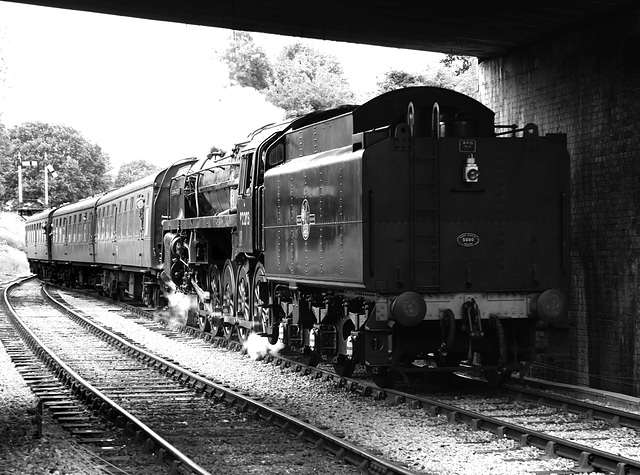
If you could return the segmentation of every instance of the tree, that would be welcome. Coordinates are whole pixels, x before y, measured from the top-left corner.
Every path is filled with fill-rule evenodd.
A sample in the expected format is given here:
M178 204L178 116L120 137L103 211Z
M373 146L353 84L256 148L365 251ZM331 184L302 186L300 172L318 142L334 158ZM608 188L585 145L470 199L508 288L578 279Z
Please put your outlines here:
M439 61L446 67L453 69L456 76L460 76L468 71L473 67L475 58L464 56L450 54L446 54L444 58ZM477 60L475 60L475 64L477 65Z
M452 81L455 90L479 100L478 62L477 58L455 55L447 55L441 62L446 68L451 71L453 75Z
M135 160L121 165L118 171L115 181L116 186L121 187L140 179L160 170L161 168L145 160Z
M5 59L5 55L3 49L3 45L7 45L6 30L5 31L6 25L3 25L0 29L0 105L4 102L7 91L7 82L8 70ZM4 108L0 106L0 114Z
M4 176L12 167L10 155L10 142L8 132L4 124L0 123L0 204L6 200L6 193L5 180Z
M265 92L267 99L273 104L285 110L288 117L305 114L310 112L352 103L354 99L353 93L350 89L341 66L335 57L323 53L313 48L302 44L298 42L284 47L273 69L273 81Z
M234 32L230 45L225 51L222 56L222 60L227 64L229 71L229 77L232 82L244 87L250 87L260 91L266 89L271 82L272 72L272 67L266 54L262 48L254 43L252 36L246 32Z
M70 127L36 122L28 122L8 130L8 164L1 172L5 182L7 200L17 198L17 161L19 156L21 160L33 162L35 166L23 167L23 200L42 200L44 191L44 166L51 165L59 177L49 179L49 202L52 207L67 202L73 202L105 191L112 185L107 173L110 168L109 158L98 145L92 144L76 130Z
M387 71L382 81L378 82L379 94L408 86L426 86L439 87L453 90L477 99L479 95L478 89L477 62L476 58L449 55L440 61L440 65L427 65L423 74L416 74L398 70L391 70Z
M388 92L397 89L407 87L428 85L426 76L418 74L409 73L404 71L392 69L386 72L383 80L377 83L380 93Z

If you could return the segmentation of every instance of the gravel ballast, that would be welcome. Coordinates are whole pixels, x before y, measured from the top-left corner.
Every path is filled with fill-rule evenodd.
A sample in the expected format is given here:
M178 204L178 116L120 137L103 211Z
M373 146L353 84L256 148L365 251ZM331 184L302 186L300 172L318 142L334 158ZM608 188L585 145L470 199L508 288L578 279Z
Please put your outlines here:
M115 307L104 304L83 310L100 323L127 336L149 350L174 360L180 364L205 376L251 394L274 406L294 414L366 448L380 453L385 457L400 463L406 463L410 469L419 472L445 475L485 473L490 474L525 474L546 471L565 471L575 466L574 462L565 459L535 460L540 451L531 447L520 447L517 442L507 439L499 439L486 432L469 430L464 425L448 424L443 418L431 418L423 411L395 405L389 401L376 402L336 387L334 383L315 380L295 374L291 370L268 364L257 363L243 353L213 347L209 344L194 338L170 338L148 329L140 320L118 317ZM78 308L87 307L87 300L64 294L69 303Z
M575 462L564 459L539 460L540 450L530 447L520 447L516 441L498 438L486 432L469 430L465 425L449 424L441 417L428 417L425 411L395 405L390 401L375 401L336 387L334 383L316 380L296 374L291 370L268 364L262 364L239 352L217 348L199 339L169 337L146 328L152 323L117 315L116 307L64 294L70 304L83 309L98 322L136 341L139 345L213 379L260 398L271 405L282 409L397 462L403 463L416 472L443 475L487 473L496 474L565 473L575 467ZM42 439L34 439L33 413L36 401L0 344L0 369L4 377L0 382L0 473L15 474L101 474L103 469L84 449L66 438L65 432L45 417ZM343 473L337 466L336 473Z
M6 351L4 345L0 345L0 474L5 475L97 475L110 473L86 448L78 444L44 411L42 423L42 438L37 438L36 418L37 400L16 369Z

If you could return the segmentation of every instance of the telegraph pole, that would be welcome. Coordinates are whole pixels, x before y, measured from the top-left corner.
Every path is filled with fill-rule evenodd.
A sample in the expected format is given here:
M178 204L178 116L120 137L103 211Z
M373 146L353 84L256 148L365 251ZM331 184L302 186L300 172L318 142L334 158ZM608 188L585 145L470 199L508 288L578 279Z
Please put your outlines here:
M22 178L22 168L21 155L19 151L18 153L18 188L19 206L22 206L23 202L23 197Z
M23 206L23 182L22 171L23 167L38 167L38 160L22 160L20 151L18 153L18 189L19 207ZM49 207L49 175L50 173L52 178L56 178L58 175L53 166L48 163L48 157L47 152L44 152L44 207L45 209Z
M48 166L49 168L48 162L47 153L45 150L44 155L44 207L45 209L49 207L49 203L48 170Z

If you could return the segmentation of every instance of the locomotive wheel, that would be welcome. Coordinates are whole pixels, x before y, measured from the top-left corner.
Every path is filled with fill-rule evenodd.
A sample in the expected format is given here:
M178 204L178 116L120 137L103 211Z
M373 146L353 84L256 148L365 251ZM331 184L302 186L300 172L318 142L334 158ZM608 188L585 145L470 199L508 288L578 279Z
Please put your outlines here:
M251 293L251 287L249 268L249 263L246 263L239 268L237 280L236 305L238 320L241 320L245 322L250 321L252 314L250 307ZM237 329L238 333L238 337L241 342L246 341L251 333L251 329L244 326L238 325Z
M201 312L207 309L206 303L198 300L198 311L196 317L199 329L203 332L210 332L210 325L208 317ZM197 284L206 291L210 291L208 279L205 271L201 268L197 268L194 274L195 278Z
M208 278L208 286L211 298L210 303L210 310L212 311L222 306L221 281L220 271L217 265L212 265L209 267ZM223 325L219 322L216 324L213 319L213 315L209 315L210 333L214 336L219 336L222 332Z
M338 355L337 362L333 364L334 370L339 376L348 378L352 376L354 372L356 364L354 360L350 358L345 355Z
M237 267L235 263L229 260L225 262L221 279L221 284L222 308L229 308L229 315L235 315L236 275L236 271ZM228 340L232 339L234 326L226 323L223 326L223 331L224 337Z
M272 325L269 308L261 306L269 303L261 300L259 284L267 281L264 266L258 262L253 274L252 285L252 291L250 304L253 326L256 332L266 335L270 344L276 344L278 340L278 328L273 326L271 334L267 334L269 326Z

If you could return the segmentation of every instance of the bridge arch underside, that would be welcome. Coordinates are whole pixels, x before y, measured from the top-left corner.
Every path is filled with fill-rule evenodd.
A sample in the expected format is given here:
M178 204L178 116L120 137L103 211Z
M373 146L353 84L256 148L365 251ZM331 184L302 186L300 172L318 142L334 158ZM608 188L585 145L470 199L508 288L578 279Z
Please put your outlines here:
M549 350L544 359L549 366L537 366L538 375L640 397L640 122L638 115L640 108L640 8L633 11L593 23L512 54L480 63L480 85L481 101L496 112L496 124L536 123L543 133L566 132L571 160L571 268L572 272L570 326L566 329L567 345Z

